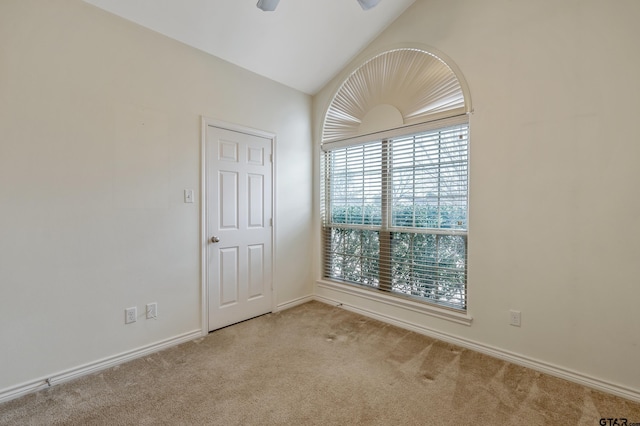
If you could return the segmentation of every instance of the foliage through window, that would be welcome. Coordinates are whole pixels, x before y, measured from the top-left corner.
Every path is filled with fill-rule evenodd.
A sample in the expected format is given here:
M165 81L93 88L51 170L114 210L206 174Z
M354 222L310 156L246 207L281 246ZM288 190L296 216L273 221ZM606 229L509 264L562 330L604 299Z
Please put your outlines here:
M324 277L356 284L460 310L466 310L468 155L468 125L466 121L460 124L395 138L390 138L352 146L323 147L323 199Z

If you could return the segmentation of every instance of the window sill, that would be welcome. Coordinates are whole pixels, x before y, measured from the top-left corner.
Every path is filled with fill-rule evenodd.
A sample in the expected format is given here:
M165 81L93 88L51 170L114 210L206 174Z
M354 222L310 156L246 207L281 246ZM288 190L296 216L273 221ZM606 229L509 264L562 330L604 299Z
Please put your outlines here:
M317 281L317 286L346 294L355 296L380 303L390 306L407 310L460 324L470 326L472 322L472 318L470 315L452 310L414 301L410 299L386 294L374 289L369 289L354 285L345 284L334 281L324 279Z

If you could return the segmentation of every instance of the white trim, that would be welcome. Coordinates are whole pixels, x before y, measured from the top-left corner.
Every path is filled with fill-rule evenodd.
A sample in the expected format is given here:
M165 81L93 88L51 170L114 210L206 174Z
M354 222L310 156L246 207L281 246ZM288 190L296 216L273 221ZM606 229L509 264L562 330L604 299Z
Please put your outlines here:
M389 295L374 289L368 289L360 286L347 284L326 280L319 280L315 283L318 287L325 288L335 291L380 303L397 308L415 312L446 320L460 324L470 326L473 319L470 315L457 311L439 307L431 304L422 303L406 298Z
M316 295L314 300L335 306L390 324L449 343L481 353L518 365L600 391L622 397L633 401L640 402L640 391L621 385L609 382L569 369L532 358L450 334L432 329L423 325L388 315L384 315L368 309L351 305L329 297Z
M206 123L205 128L206 130L206 125L211 125L211 126L232 131L246 134L265 138L273 140L276 136L274 133L262 130L257 129L242 125L210 118L202 115L203 122Z
M390 324L494 357L506 361L604 392L622 397L633 401L640 402L640 391L616 384L608 382L568 369L470 340L461 338L426 327L422 325L355 306L349 305L334 299L316 294L299 298L278 305L278 310L284 310L313 300L335 306ZM66 370L43 378L0 390L0 404L24 395L49 387L47 380L53 385L61 384L164 349L194 340L201 337L201 329L186 333L126 352Z
M0 403L52 386L73 380L144 356L174 346L194 340L201 337L201 330L198 329L141 347L66 370L35 380L5 389L0 390Z
M464 125L469 123L468 113L460 115L450 116L417 124L414 124L363 135L359 135L354 137L321 143L321 150L326 151L348 146L394 138L407 137L415 133L421 133L433 130L460 125Z
M273 312L276 312L281 311L295 307L314 300L315 296L313 295L309 295L301 297L300 297L277 305Z
M201 179L200 198L200 232L201 236L200 243L201 297L201 332L202 336L206 336L209 332L208 303L209 298L207 280L208 272L207 249L207 232L206 219L207 215L206 202L206 193L207 189L206 180L206 139L207 135L208 119L203 116L201 118L201 150L200 175Z
M209 309L208 302L209 298L207 281L208 273L207 249L208 247L207 210L206 196L207 192L206 179L206 154L207 130L209 126L269 139L271 143L271 156L270 160L272 177L271 206L271 241L272 245L271 272L272 312L277 311L275 278L276 268L275 262L276 256L276 192L276 134L269 132L211 118L201 115L201 168L200 173L201 183L200 196L201 210L200 215L201 253L200 257L201 303L201 334L205 337L209 332Z
M277 145L277 136L273 133L271 137L272 142L271 159L270 157L272 176L272 201L271 221L270 225L272 230L271 234L272 240L271 278L272 282L271 284L272 296L272 313L278 310L276 302L277 298L277 289L275 284L276 270L277 247L276 246L276 225L277 221L276 214L277 209L276 202L277 198L276 194L277 188L277 169L276 165L277 159L276 151Z

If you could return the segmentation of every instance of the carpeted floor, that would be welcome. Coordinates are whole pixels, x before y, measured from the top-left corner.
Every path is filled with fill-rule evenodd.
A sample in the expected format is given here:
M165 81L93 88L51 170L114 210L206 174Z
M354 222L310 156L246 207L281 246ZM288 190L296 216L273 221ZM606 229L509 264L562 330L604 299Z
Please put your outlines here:
M600 418L627 418L628 424L640 421L640 404L609 395L392 326L325 304L311 302L280 313L270 314L217 331L207 336L78 380L56 386L0 405L0 425L260 425L264 424L321 425L600 425Z

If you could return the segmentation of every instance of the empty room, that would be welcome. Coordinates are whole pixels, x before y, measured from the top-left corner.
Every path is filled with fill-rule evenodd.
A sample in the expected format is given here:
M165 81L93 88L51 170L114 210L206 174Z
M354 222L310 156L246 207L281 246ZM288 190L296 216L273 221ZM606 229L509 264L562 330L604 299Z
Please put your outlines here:
M0 0L0 424L505 424L640 425L640 138L634 124L640 114L640 1L631 0L263 0Z

